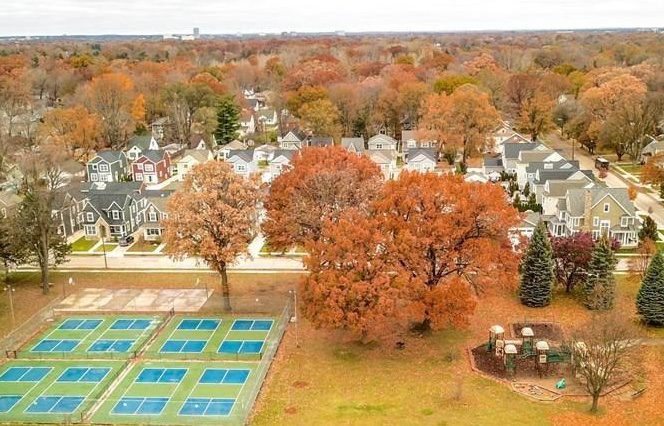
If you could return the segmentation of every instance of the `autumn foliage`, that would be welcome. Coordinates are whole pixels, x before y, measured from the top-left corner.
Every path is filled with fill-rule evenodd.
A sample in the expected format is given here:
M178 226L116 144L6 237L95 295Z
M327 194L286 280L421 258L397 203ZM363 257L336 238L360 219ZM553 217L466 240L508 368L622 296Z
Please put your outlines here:
M380 169L366 157L353 154L338 146L324 148L308 148L303 150L293 158L290 169L277 177L271 185L270 192L265 202L267 217L262 228L272 249L286 249L296 245L301 245L310 240L316 240L320 237L324 220L337 220L342 212L351 207L365 210L372 199L377 195L381 182Z
M342 328L364 340L392 337L416 324L438 329L450 326L461 327L467 325L476 305L476 298L484 292L499 288L513 288L516 282L518 258L512 250L508 237L508 229L518 222L518 214L505 200L500 187L467 183L459 177L404 172L397 181L387 183L368 211L353 209L346 211L338 221L325 220L320 238L307 243L308 258L304 261L311 274L304 280L302 296L305 303L305 314L316 326Z

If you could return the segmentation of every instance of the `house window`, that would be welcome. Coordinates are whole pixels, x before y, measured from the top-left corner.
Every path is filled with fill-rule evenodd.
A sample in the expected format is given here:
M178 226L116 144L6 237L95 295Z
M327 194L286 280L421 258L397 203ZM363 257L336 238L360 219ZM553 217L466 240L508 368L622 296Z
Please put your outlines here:
M110 227L110 234L115 235L121 234L122 232L122 226L112 225Z
M151 164L145 164L144 166L144 170L150 172L154 171L154 166Z
M157 220L157 216L156 212L149 212L149 221L154 222L158 221Z
M416 141L413 140L409 140L407 144L408 148L415 148L417 144Z
M376 149L379 150L383 149L383 145L381 144L376 144Z
M143 174L139 173L138 172L135 176L136 181L143 181Z
M236 167L236 171L241 172L245 172L246 170L246 166L243 164L237 164Z
M95 171L97 170L97 164L92 164L91 167L92 170Z
M117 220L119 219L119 212L117 210L113 210L112 213L112 219Z
M104 172L108 172L109 170L109 166L106 164L100 164L99 167L99 171Z
M137 163L136 166L137 169L139 170L143 170L143 164L141 163Z
M593 226L595 227L599 226L599 217L593 217Z
M149 236L157 236L161 235L161 230L158 228L147 228L146 231L146 235Z
M97 182L98 180L98 175L96 173L92 173L90 177L91 181L93 182Z
M603 211L608 214L610 207L609 203L605 203L603 207Z
M85 228L85 234L89 236L93 236L97 234L96 229L97 228L93 225L85 225L84 230Z
M94 220L94 216L93 213L89 212L86 215L86 221L91 222Z
M621 227L626 227L628 226L629 218L625 217L624 217L622 218L621 219Z

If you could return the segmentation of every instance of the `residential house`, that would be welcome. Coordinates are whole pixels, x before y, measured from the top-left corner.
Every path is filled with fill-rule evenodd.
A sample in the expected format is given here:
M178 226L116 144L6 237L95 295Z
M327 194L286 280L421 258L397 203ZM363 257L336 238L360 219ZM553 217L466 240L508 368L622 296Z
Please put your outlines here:
M341 140L341 146L348 151L359 155L360 154L364 153L365 149L365 141L363 137L343 137Z
M436 148L437 146L436 142L432 141L424 140L418 140L416 136L417 136L417 130L403 130L401 140L401 149L405 156L408 156L409 150L414 149L422 148L427 149L432 148Z
M522 237L529 239L531 238L536 228L542 220L542 214L535 212L529 210L522 215L521 222L516 226L509 230L509 236L513 246L515 247L519 245Z
M61 174L61 178L65 183L74 182L81 182L85 180L86 171L86 167L74 159L69 158L61 162L59 165L58 164Z
M257 126L264 132L266 131L275 129L278 125L278 116L276 110L269 108L261 109L261 110L257 112L258 120Z
M638 243L638 233L640 222L633 204L630 200L626 188L610 188L597 187L586 189L574 189L568 190L565 198L559 201L557 215L549 221L549 230L553 236L573 235L578 232L591 232L595 239L605 236L616 239L624 247L635 247Z
M486 175L480 171L476 170L469 170L463 175L464 181L474 183L488 183L491 179Z
M171 125L170 119L167 117L159 117L150 124L152 137L158 142L163 141L169 128Z
M151 150L158 150L159 146L156 139L150 135L138 135L133 137L129 140L126 152L128 160L133 161L137 160L144 151Z
M254 115L254 111L245 109L241 112L239 121L240 125L239 132L240 136L245 136L250 134L254 134L256 131L256 123Z
M164 191L145 191L145 198L146 206L140 213L142 221L140 229L142 232L142 236L145 241L161 241L164 230L163 220L167 218L167 205L170 192Z
M120 183L92 182L80 190L86 198L83 207L79 213L79 221L84 231L85 238L96 239L103 237L107 239L116 239L122 236L129 235L135 232L141 224L140 212L146 207L145 197L141 194L142 182L124 182Z
M226 161L232 166L234 172L239 175L246 177L258 172L258 163L254 159L254 150L249 149L247 150L238 150L230 152Z
M205 150L199 149L187 149L178 158L172 161L171 166L171 176L178 176L179 180L183 180L187 173L194 167L198 165L214 159L212 152L206 149Z
M129 168L127 158L124 152L118 151L104 150L97 153L86 165L88 178L89 182L119 182L125 179L129 174Z
M18 206L22 199L14 192L10 190L4 190L0 192L0 218L6 218L14 212L15 212Z
M329 147L334 145L334 141L332 137L326 136L312 136L309 140L309 142L308 146L313 147Z
M191 134L188 145L188 149L197 150L209 150L209 145L204 135L200 134ZM212 145L215 145L214 136L212 136Z
M82 229L82 223L79 214L83 209L85 205L86 195L83 194L82 188L90 186L87 182L73 181L58 189L55 193L54 205L52 215L57 227L58 234L69 237Z
M501 157L501 161L504 171L509 173L516 174L516 165L520 160L520 155L521 151L545 150L549 150L545 145L538 143L504 143L502 148Z
M398 177L398 169L397 160L398 156L396 150L379 149L381 150L368 150L364 153L373 161L378 165L385 179L394 179Z
M244 150L248 148L246 143L238 140L234 140L226 144L218 146L217 152L216 153L216 157L221 160L227 160L228 156L231 151Z
M517 162L515 164L515 171L518 185L522 188L528 181L527 167L532 163L557 163L555 162L565 161L564 157L558 152L548 149L537 149L530 151L520 151Z
M144 182L148 184L159 184L171 177L171 158L170 154L163 150L147 150L142 153L137 160L132 163L132 172L134 181L140 182Z
M253 150L253 159L258 165L263 167L267 166L269 161L274 154L274 152L279 149L273 145L265 144L257 147Z
M372 151L383 150L392 151L396 151L398 143L395 139L385 134L378 134L368 139L368 150Z
M433 149L419 148L411 148L408 152L408 156L405 168L410 171L423 172L421 173L432 172L435 170L437 162L436 153Z
M292 150L277 150L273 152L272 158L269 161L269 176L268 180L272 180L278 176L283 172L289 168L293 158L297 153L296 151Z
M664 140L658 140L648 135L649 142L642 150L640 159L641 163L645 163L650 158L661 153L664 153Z
M485 155L483 159L483 164L482 171L487 177L491 174L499 174L504 171L501 155Z
M558 172L552 172L560 174L559 178L547 177L542 184L538 184L531 190L535 194L537 203L542 206L542 211L544 215L556 215L558 211L559 202L566 197L567 193L570 189L580 189L591 188L596 185L592 180L588 180L578 169L573 175L566 176L562 173Z
M308 145L308 136L304 133L298 130L290 130L276 139L279 144L279 148L284 149L301 149Z

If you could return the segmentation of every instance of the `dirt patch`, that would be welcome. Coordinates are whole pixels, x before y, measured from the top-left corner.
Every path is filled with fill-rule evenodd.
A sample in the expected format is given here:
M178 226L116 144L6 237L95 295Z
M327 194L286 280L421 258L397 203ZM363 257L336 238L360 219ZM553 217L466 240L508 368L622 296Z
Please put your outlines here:
M307 382L303 381L296 381L291 385L295 388L300 389L308 387L309 385Z
M511 329L512 335L516 338L520 338L522 328L529 327L534 331L535 340L542 339L550 341L561 342L565 336L562 329L558 324L551 322L518 322L511 324Z
M284 411L286 414L293 415L297 413L297 408L294 406L289 406L284 409Z

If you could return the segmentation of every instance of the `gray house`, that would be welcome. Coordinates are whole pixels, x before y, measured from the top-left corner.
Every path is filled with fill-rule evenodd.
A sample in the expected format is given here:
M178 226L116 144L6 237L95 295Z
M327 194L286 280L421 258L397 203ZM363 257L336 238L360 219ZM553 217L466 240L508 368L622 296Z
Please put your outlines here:
M134 233L139 227L141 223L140 212L146 207L146 198L141 194L142 182L109 183L101 182L93 182L84 187L81 191L86 198L83 209L79 214L79 219L84 231L86 238L96 239L102 236L109 239L114 239Z
M125 179L130 173L126 154L120 151L105 150L98 152L96 156L89 161L86 166L89 182L119 182Z

